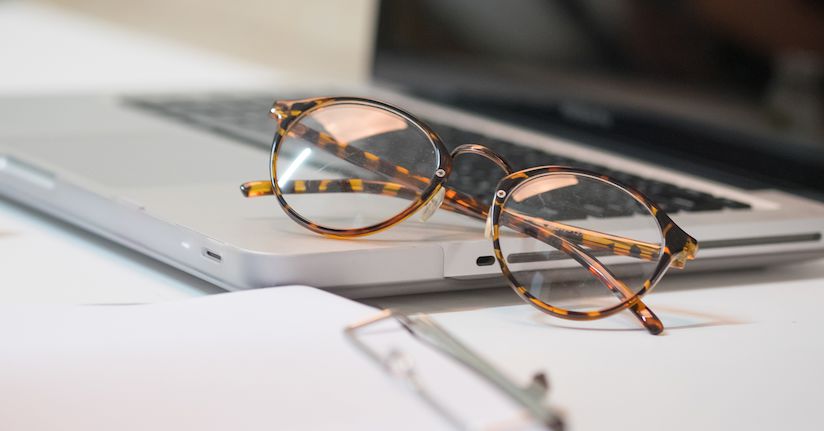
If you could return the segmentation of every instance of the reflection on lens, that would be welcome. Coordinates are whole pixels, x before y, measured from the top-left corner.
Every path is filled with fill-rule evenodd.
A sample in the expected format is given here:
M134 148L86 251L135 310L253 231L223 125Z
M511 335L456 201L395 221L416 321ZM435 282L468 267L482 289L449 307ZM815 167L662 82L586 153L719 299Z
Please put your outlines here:
M368 103L346 102L320 108L310 112L291 125L281 142L275 167L277 183L288 205L302 217L322 227L333 229L356 229L373 226L389 220L407 210L429 186L438 165L438 155L435 145L421 128L402 115Z
M644 205L628 192L599 178L580 174L550 173L545 175L531 178L521 183L509 193L501 212L500 248L515 279L528 293L546 304L569 311L586 312L605 310L628 300L640 291L645 280L653 274L662 254L664 241L657 221Z

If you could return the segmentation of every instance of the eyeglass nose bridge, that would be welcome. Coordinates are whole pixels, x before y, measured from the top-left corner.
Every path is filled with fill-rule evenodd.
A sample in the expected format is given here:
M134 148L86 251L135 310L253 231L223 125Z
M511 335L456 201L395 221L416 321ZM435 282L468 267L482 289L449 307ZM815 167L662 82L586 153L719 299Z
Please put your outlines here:
M465 144L457 147L452 151L451 156L454 160L458 156L464 154L474 154L485 158L491 161L499 167L508 175L514 172L513 168L509 164L502 156L485 146L478 144Z
M464 154L475 154L490 160L504 171L504 175L508 175L514 171L506 160L501 156L492 150L480 144L464 144L455 148L450 155L453 160L458 156ZM420 214L420 219L423 223L428 220L442 204L445 196L445 188L442 187L425 205ZM489 225L491 221L488 217L487 224Z
M478 144L465 144L457 147L452 151L451 156L454 160L458 156L464 154L474 154L483 157L492 162L504 171L504 176L508 175L514 172L513 168L509 164L502 156L485 146ZM493 240L492 214L492 207L491 207L487 214L484 231L486 239Z

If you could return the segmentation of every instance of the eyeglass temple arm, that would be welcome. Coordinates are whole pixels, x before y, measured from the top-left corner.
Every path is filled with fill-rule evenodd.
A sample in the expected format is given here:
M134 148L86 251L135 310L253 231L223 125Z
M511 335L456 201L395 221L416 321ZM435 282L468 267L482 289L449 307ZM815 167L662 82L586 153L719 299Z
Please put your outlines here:
M414 379L415 373L410 373L409 362L405 362L402 367L393 366L395 361L404 356L396 351L390 351L390 355L382 357L359 338L358 332L365 328L388 319L393 318L414 337L439 352L451 358L489 383L523 407L531 417L540 421L551 430L560 431L564 429L564 421L544 404L548 388L546 375L542 372L536 373L528 386L522 387L511 381L493 366L460 342L426 315L421 315L414 318L386 308L376 315L349 325L344 329L344 333L355 346L380 365L385 371L395 376L409 380L413 389L435 410L460 429L468 428L456 415L434 400L420 383Z
M552 235L571 240L575 243L594 249L610 251L612 254L636 258L648 261L657 260L661 249L660 245L582 228L523 214L508 208L506 212L508 216L512 217L526 228L542 227L550 231ZM525 229L516 229L521 233Z
M543 220L517 213L517 224L521 226L518 230L522 232L527 229L549 230L553 235L562 237L584 246L608 252L617 255L627 256L649 261L653 260L657 257L660 247L654 244L580 228L553 221ZM418 197L416 191L400 184L376 180L350 179L335 179L333 180L294 180L280 189L284 193L315 193L360 192L397 197L412 200ZM487 209L473 197L446 187L443 205L444 209L484 221L487 216ZM241 191L245 197L255 197L273 194L271 181L255 181L244 183L241 187ZM508 212L514 216L513 211Z
M598 279L619 299L623 301L633 297L635 293L622 282L606 267L586 250L566 238L557 235L546 229L539 229L524 228L524 223L530 224L529 219L522 219L519 215L508 212L503 215L501 223L505 226L534 238L549 245L566 254L580 263L594 276ZM638 298L629 308L644 327L653 335L657 335L664 331L663 322ZM539 301L534 303L539 307L543 305ZM522 294L527 293L522 290Z

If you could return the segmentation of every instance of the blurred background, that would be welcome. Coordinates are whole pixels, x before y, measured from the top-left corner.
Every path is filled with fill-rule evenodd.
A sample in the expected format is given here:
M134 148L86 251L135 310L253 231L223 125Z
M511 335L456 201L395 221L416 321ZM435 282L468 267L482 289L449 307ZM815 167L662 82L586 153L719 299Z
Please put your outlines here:
M811 191L820 198L824 180L824 1L792 0L779 2L736 0L652 2L629 0L607 2L552 0L531 0L508 3L505 8L492 1L453 0L449 2L428 1L410 2L386 1L380 9L375 76L394 82L399 81L429 97L595 145L600 145L713 178L720 170L771 184L780 183L790 189ZM672 157L665 159L644 152L658 153L663 147Z
M95 0L45 0L38 2L0 1L0 19L12 26L15 11L24 7L90 17L125 29L157 37L160 45L180 44L247 64L254 73L238 85L298 80L339 85L375 83L397 87L447 103L595 145L599 145L709 176L727 172L809 195L820 195L824 188L824 14L824 2L817 0L674 0L665 2L568 0L523 0L504 3L492 0L408 1L391 0L307 1L263 0L218 1L172 0L117 1ZM216 74L226 66L206 62L195 74L176 70L172 60L166 70L142 70L139 64L129 66L141 83L180 73L175 85L198 83L195 75ZM70 56L82 47L67 44L55 33L47 43L52 55ZM14 49L22 42L0 27L0 49ZM99 62L102 80L108 73L106 58L99 54L78 55L78 60ZM671 156L668 161L655 157L663 147ZM44 76L44 89L56 77Z
M202 1L194 0L147 0L135 1L85 0L48 0L47 3L104 18L123 25L177 39L198 46L226 53L239 58L281 70L325 78L330 75L343 80L362 80L367 78L375 23L377 0L350 0L344 1L322 0L299 1L277 0Z
M233 58L269 68L278 73L294 76L341 80L347 82L364 80L368 77L376 20L377 2L373 0L354 0L343 2L328 0L297 1L275 0L204 1L182 0L109 1L105 0L0 0L6 14L19 16L67 14L76 20L87 17L113 24L127 31L135 31L193 47L226 55ZM62 46L60 38L52 40L55 49L82 49L82 47ZM11 44L9 39L0 43Z

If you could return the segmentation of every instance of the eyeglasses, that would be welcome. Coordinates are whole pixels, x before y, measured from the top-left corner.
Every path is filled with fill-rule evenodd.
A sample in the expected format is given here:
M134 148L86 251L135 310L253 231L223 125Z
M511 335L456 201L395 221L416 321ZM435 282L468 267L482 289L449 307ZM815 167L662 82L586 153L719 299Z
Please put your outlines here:
M276 101L270 112L278 125L272 148L269 180L246 182L240 188L246 198L273 194L289 217L311 231L334 238L354 238L386 230L420 211L421 220L427 221L439 207L486 222L485 234L492 242L497 263L513 289L526 302L551 315L570 320L595 320L629 309L652 335L663 332L663 323L641 300L671 267L683 268L696 254L699 243L679 227L658 206L636 190L607 176L574 167L544 166L515 171L505 159L487 147L471 143L458 146L450 153L431 127L402 110L378 101L349 97ZM457 157L471 155L480 156L500 168L503 174L487 204L481 197L450 187L447 182ZM586 216L587 210L596 209L605 217ZM479 182L495 181L483 172Z

